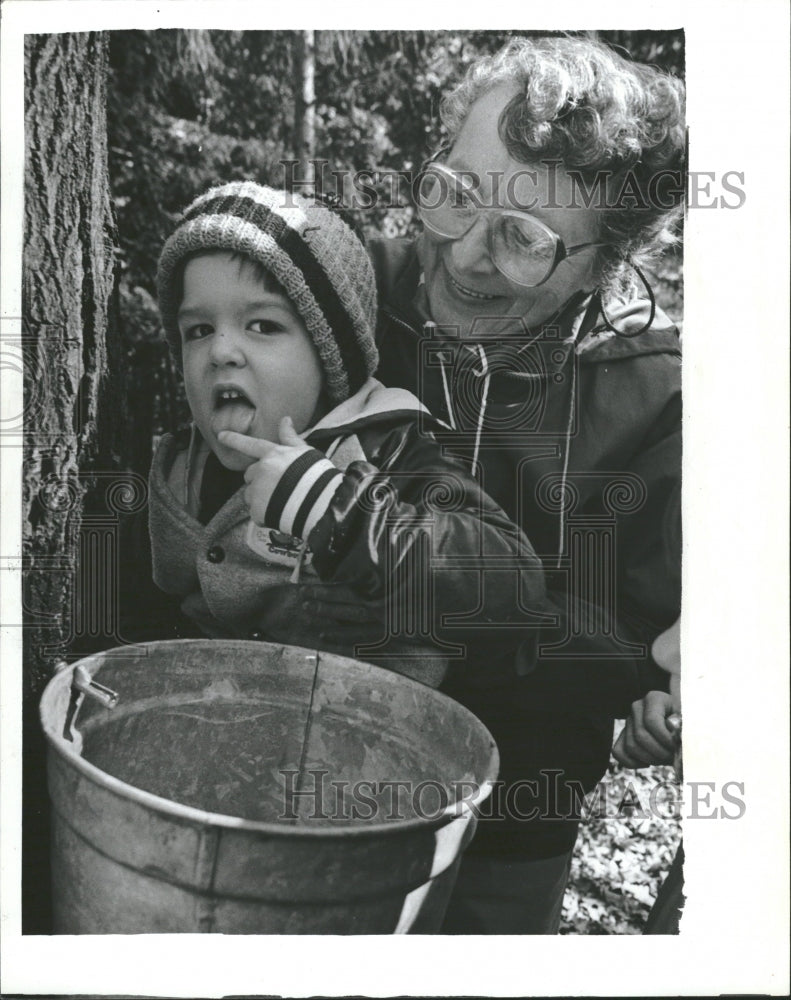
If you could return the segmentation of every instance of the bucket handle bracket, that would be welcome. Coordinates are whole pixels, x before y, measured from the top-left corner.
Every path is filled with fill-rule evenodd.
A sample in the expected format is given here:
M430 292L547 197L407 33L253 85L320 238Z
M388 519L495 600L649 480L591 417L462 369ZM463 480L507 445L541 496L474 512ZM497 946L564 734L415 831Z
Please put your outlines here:
M112 709L118 704L118 693L95 681L84 666L78 665L73 671L71 690L71 696L64 723L63 738L70 742L75 742L74 722L84 696L86 695L100 702L105 708ZM65 661L60 661L55 668L55 672L59 673L68 668L69 664Z

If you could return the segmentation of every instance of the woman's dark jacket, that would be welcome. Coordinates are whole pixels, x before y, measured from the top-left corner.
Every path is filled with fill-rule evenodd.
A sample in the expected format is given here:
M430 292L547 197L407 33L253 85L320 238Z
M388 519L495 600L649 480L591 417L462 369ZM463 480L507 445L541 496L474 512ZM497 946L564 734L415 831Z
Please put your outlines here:
M486 365L468 343L424 325L413 304L421 271L412 244L400 239L371 243L379 287L379 379L414 392L434 415L457 429L437 434L442 445L462 462L476 461L479 484L523 530L544 565L548 595L529 623L511 624L506 613L492 645L510 646L517 631L517 654L508 672L487 672L470 658L464 670L450 674L442 688L473 710L491 729L501 752L502 804L511 819L481 824L473 849L538 857L561 853L573 844L577 824L555 818L575 814L574 799L595 786L608 767L613 722L650 689L666 689L667 679L650 658L650 642L679 616L680 604L681 371L678 332L659 311L649 330L635 337L613 335L594 309L575 340L569 338L576 302L550 326L504 343L483 343ZM648 304L641 301L608 318L620 333L636 332L646 323ZM486 592L507 587L518 607L516 588L492 564L482 579ZM460 624L473 634L480 623L473 617Z

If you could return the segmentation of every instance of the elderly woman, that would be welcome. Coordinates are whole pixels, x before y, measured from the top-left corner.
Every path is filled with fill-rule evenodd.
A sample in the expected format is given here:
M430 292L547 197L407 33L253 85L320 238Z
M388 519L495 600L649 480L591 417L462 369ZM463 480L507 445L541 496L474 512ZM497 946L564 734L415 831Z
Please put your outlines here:
M543 616L523 612L512 575L483 563L480 587L513 587L515 613L505 622L481 621L474 608L461 608L447 628L460 642L480 643L479 670L452 671L443 688L482 718L500 745L503 783L462 865L445 928L448 933L554 933L558 927L583 792L592 790L608 768L613 718L626 715L634 701L668 684L650 657L651 642L680 614L680 537L677 500L681 466L680 348L677 332L657 308L642 267L672 242L683 203L684 120L682 83L656 69L628 61L600 43L578 38L515 39L496 55L479 60L443 104L450 144L427 166L415 188L424 232L417 241L379 241L372 246L380 286L379 377L387 384L409 388L451 428L444 444L471 464L482 485L523 528L543 560L549 596Z

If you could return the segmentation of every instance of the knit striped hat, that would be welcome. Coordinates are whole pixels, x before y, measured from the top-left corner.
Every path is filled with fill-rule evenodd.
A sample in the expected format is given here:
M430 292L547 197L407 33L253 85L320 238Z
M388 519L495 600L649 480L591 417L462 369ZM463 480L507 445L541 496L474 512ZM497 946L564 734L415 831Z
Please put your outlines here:
M181 339L177 321L185 259L206 250L226 250L242 254L263 266L275 277L302 318L316 348L325 374L327 390L333 402L340 402L354 394L374 371L379 361L374 339L376 312L375 280L371 262L360 240L337 214L300 196L249 182L235 182L211 189L194 201L186 210L175 232L168 239L160 255L157 278L160 311L165 332L177 363L181 365Z

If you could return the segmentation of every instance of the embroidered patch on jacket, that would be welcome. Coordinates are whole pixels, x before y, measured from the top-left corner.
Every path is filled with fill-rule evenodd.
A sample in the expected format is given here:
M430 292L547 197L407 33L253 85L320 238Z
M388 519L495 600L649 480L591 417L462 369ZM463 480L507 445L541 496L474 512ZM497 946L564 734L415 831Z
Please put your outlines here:
M246 534L246 543L255 553L267 562L292 568L296 566L303 555L303 541L297 537L262 526L257 525L254 521L249 520ZM311 566L312 554L308 551L302 560L302 569L312 573Z

